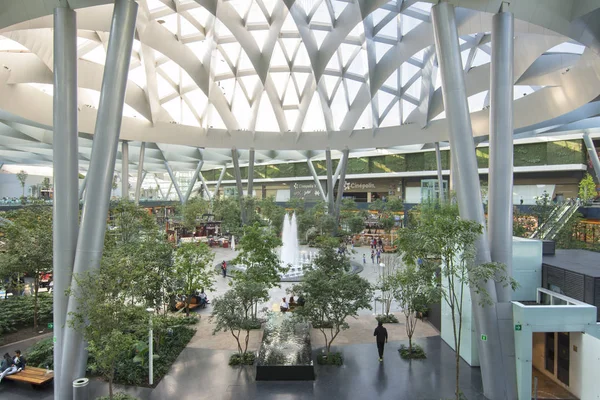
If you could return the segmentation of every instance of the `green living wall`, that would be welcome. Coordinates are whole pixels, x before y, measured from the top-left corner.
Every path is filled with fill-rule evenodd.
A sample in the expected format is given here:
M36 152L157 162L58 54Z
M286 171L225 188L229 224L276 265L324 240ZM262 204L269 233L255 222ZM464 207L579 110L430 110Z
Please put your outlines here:
M571 164L586 164L586 154L582 139L524 144L514 145L514 166L556 165ZM417 153L395 154L366 157L352 158L348 159L347 174L389 173L398 172L435 171L437 167L435 151ZM297 162L254 166L254 179L269 178L289 178L310 176L310 171L306 162ZM489 164L489 147L477 147L476 152L478 168L487 168ZM326 176L326 160L312 161L318 176ZM447 149L441 152L442 168L446 170L450 168L450 153ZM213 181L218 179L221 169L204 172L206 180ZM235 179L232 168L228 168L224 179L229 180ZM247 168L241 168L242 178L247 179ZM337 168L339 160L332 160L333 170Z

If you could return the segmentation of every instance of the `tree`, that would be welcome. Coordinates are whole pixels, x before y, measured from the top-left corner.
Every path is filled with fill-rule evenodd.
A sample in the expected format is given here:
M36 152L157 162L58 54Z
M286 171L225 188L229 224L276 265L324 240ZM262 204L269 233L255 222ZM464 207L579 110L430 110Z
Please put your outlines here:
M241 223L241 215L238 201L234 198L230 197L221 197L214 200L212 208L212 211L217 221L221 221L221 225L223 232L227 232L236 234L240 231Z
M49 190L51 185L50 183L50 179L48 177L44 177L42 181L41 186L44 190Z
M427 266L419 266L412 264L404 266L397 271L393 277L393 296L400 305L405 316L405 325L406 331L409 341L408 353L410 358L413 354L412 338L418 322L418 313L422 313L426 311L430 304L439 301L439 291L431 277L433 271L427 270Z
M229 331L235 339L237 343L238 354L245 355L247 351L250 332L254 327L253 320L249 312L253 305L251 301L235 287L226 292L223 296L214 299L213 304L213 310L210 318L216 320L216 325L212 334L222 331ZM241 340L241 332L245 330L245 337L243 340L243 347Z
M544 191L542 195L535 198L535 204L532 208L532 214L537 218L538 222L538 227L544 224L549 218L555 206L552 202L551 198L547 191Z
M579 197L584 204L586 204L593 200L597 196L596 185L592 176L588 173L586 173L586 176L580 181L579 186L579 194L578 192Z
M22 187L22 197L25 197L25 187L26 181L28 177L28 173L26 171L22 170L16 174L16 176L20 183Z
M136 242L152 236L153 238L158 232L158 228L156 224L156 219L143 208L128 200L120 200L111 206L110 212L111 218L111 224L113 229L109 230L109 238L120 243Z
M235 285L242 284L238 282L255 282L261 289L257 289L257 292L279 286L280 278L280 274L286 271L287 267L281 265L280 260L274 250L278 247L282 245L280 238L273 233L270 229L262 227L257 223L253 225L244 227L244 233L238 244L240 250L237 256L232 262L233 264L246 266L246 273L237 273L234 277ZM257 308L260 297L256 296L253 318L257 317Z
M271 227L277 235L281 234L284 219L286 212L284 208L276 204L273 195L267 198L262 200L257 204L260 210L260 214L268 221Z
M305 305L296 309L295 313L312 323L313 327L318 328L324 338L327 355L329 356L332 344L341 331L350 328L346 320L350 317L357 317L359 309L371 309L371 300L374 293L369 282L358 275L347 273L349 266L349 262L344 256L337 253L332 243L327 242L321 249L314 262L314 268L306 272L302 283L293 286L293 292L302 293L305 299Z
M128 289L130 285L128 281L122 278L123 268L121 264L113 262L114 259L103 258L100 270L75 276L79 286L79 291L70 291L69 295L77 298L79 303L78 309L69 315L68 324L81 333L88 344L88 350L93 357L98 371L109 383L109 397L113 397L113 383L117 362L129 355L136 338L143 335L148 326L148 314L143 307L128 305Z
M398 247L406 264L418 266L431 274L428 279L435 279L434 271L441 270L441 280L440 293L451 312L456 366L456 400L460 397L459 375L464 299L464 290L470 288L480 296L479 307L492 305L490 295L485 288L485 282L493 280L516 289L517 283L505 273L505 265L496 263L486 263L475 266L475 242L482 232L483 228L478 222L460 219L457 205L445 202L440 204L434 202L422 204L419 208L414 226L402 229L399 234Z
M201 197L194 197L186 202L185 204L179 206L178 210L182 217L183 221L183 225L186 229L190 230L194 230L198 226L198 222L201 217L208 212L209 208L209 203Z
M2 233L5 244L4 251L0 257L1 270L17 276L17 283L20 276L27 274L33 278L34 312L34 329L38 328L38 293L42 274L52 272L53 264L52 257L53 251L52 228L52 208L45 206L29 206L13 212L7 215L9 221L0 226L0 233Z
M185 308L189 316L189 306L191 297L195 290L205 289L206 290L212 290L216 273L213 267L214 254L206 244L202 243L184 243L177 249L175 259L175 274L180 282L180 287L186 295Z
M383 267L378 265L378 280L375 288L381 292L379 300L382 304L382 315L387 317L389 323L392 301L394 298L394 292L396 280L395 278L399 260L396 254L384 254L381 261L382 261Z

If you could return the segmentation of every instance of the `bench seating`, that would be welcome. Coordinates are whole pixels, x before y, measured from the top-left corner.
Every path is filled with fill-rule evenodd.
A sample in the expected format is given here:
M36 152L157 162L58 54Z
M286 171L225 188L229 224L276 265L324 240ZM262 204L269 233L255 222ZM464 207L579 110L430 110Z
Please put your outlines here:
M201 306L200 305L197 301L199 300L197 298L193 296L190 301L189 308L191 310ZM179 310L185 308L185 302L181 301L180 301L176 303L176 309Z
M16 373L11 375L7 375L4 379L27 383L31 384L32 386L36 386L43 385L53 380L54 376L53 371L49 371L45 369L26 366L22 371Z

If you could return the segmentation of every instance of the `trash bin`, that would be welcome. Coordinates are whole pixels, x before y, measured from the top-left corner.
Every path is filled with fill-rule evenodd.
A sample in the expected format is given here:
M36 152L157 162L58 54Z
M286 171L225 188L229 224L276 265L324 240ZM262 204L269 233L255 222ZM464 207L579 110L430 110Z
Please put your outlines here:
M80 378L73 381L73 400L88 400L89 396L88 388L89 382L89 378Z

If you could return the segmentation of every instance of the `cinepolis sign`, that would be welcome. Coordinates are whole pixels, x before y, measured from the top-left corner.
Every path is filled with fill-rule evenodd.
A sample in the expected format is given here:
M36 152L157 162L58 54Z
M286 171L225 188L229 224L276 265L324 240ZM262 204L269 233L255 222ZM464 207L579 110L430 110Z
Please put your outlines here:
M344 191L361 190L372 190L376 189L376 185L372 182L366 183L350 182L346 181L344 187Z

